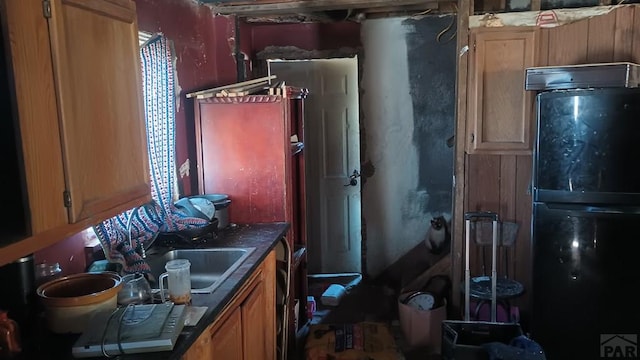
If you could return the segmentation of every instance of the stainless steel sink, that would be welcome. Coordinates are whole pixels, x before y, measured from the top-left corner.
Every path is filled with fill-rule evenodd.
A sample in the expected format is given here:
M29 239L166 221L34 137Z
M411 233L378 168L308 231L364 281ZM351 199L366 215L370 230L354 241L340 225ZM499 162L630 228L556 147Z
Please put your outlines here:
M254 248L208 248L206 249L180 249L172 250L160 255L154 255L147 257L146 261L151 268L151 272L155 280L165 271L165 265L167 261L174 259L186 259L190 261L191 289L191 293L211 293L256 249ZM155 283L151 286L159 289L159 284Z

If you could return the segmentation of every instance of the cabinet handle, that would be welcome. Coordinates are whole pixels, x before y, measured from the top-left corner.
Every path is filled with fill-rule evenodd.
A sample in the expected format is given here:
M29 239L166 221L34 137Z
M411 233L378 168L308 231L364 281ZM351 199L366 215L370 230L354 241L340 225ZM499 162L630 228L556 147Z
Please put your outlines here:
M46 18L51 18L51 5L50 0L44 0L42 6L43 4L43 16Z

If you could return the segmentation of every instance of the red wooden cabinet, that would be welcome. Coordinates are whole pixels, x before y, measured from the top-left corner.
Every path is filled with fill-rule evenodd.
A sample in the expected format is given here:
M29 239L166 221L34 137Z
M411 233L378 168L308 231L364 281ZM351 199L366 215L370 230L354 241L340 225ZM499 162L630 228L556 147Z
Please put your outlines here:
M285 87L281 95L252 95L233 97L212 97L194 100L194 105L198 185L200 194L220 193L228 195L231 200L229 219L231 223L242 224L285 221L292 224L286 236L291 250L292 275L290 280L291 294L289 301L289 345L293 347L297 330L293 325L294 298L301 302L298 328L307 323L305 306L307 297L305 205L304 156L304 128L303 124L304 100L308 90L294 87Z

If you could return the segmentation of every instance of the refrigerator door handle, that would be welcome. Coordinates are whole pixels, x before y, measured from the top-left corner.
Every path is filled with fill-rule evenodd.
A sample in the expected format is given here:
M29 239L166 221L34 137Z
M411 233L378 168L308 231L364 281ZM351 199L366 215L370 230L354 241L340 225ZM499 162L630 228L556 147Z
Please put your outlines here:
M617 206L613 205L600 206L577 204L544 203L543 206L550 210L564 211L585 213L598 214L610 215L631 214L640 214L640 208L636 207Z
M494 221L498 221L498 214L494 212L490 211L482 211L478 212L467 212L463 215L465 220L470 220L476 218L486 218L490 219Z

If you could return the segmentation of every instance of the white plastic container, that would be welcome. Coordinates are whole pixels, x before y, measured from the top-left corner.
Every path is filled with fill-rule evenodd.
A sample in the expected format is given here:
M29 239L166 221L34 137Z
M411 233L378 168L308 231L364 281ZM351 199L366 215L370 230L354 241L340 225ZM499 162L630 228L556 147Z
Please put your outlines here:
M170 300L176 304L189 304L191 301L190 261L186 259L175 259L167 262L164 268L168 271L159 276L160 292L164 303L164 279L167 278L169 296Z
M328 306L337 306L347 290L342 285L336 284L331 284L325 291L322 295L321 300L322 304Z

